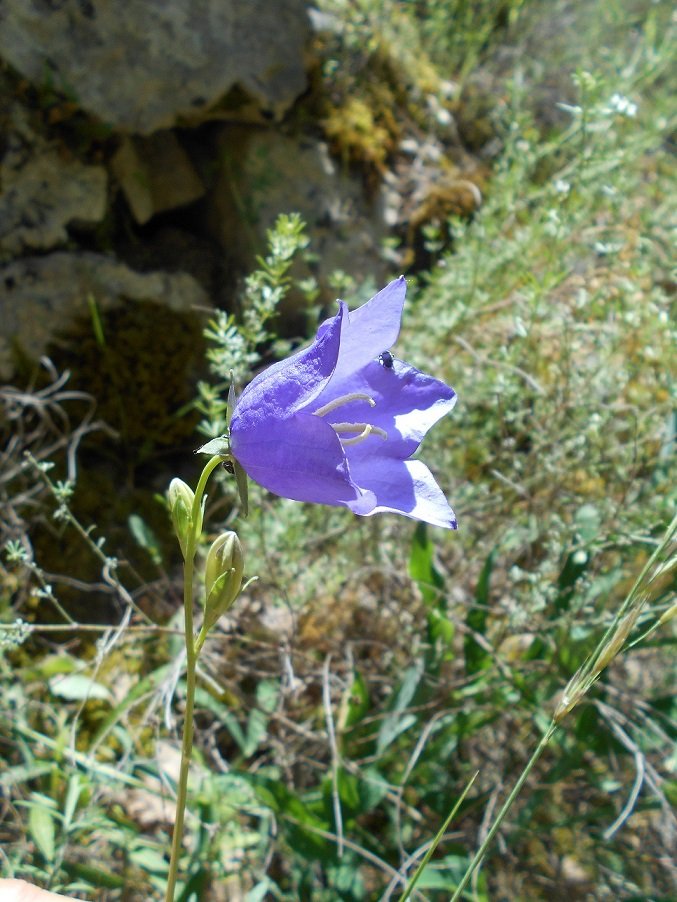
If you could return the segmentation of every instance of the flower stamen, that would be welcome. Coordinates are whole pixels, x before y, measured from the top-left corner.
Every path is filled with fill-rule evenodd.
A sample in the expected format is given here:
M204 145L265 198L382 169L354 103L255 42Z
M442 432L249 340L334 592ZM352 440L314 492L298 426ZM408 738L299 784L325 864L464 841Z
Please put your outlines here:
M373 398L364 393L358 392L354 392L339 397L331 401L314 411L314 415L322 417L341 406L356 401L366 401L372 408L377 405Z
M341 434L355 432L359 433L358 435L348 438L341 439L343 445L354 445L366 439L369 435L374 434L384 439L387 439L387 433L379 427L363 423L340 423L336 424L331 424L332 428L341 436Z

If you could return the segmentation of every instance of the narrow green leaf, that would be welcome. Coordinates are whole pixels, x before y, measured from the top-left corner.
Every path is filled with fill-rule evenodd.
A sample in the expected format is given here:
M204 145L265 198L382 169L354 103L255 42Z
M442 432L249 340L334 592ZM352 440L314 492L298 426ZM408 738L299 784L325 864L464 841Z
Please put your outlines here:
M36 804L31 807L29 813L29 832L38 849L47 862L53 862L55 855L55 825L52 813L46 808Z
M95 298L91 293L87 295L87 303L89 310L92 323L92 328L97 344L102 348L106 347L105 332L104 334L103 324L98 306Z
M155 565L159 567L162 563L162 555L159 542L154 532L142 518L136 514L131 514L128 519L128 523L131 534L138 545L146 551Z
M464 639L464 651L466 670L467 674L474 674L481 670L488 668L491 664L491 655L477 640L473 634L485 635L489 600L490 582L496 555L496 549L493 549L486 559L479 577L475 594L475 604L469 608L466 618L466 624L469 630Z
M428 611L428 634L432 646L441 645L448 652L455 634L455 626L447 615L443 577L436 567L434 560L434 546L429 536L426 524L420 522L414 531L409 558L409 573L419 588Z
M439 599L440 591L444 585L443 578L434 565L434 546L428 535L426 523L417 523L412 540L409 562L409 574L420 588L423 598L427 605L435 605Z
M76 877L87 882L94 888L98 890L103 888L110 889L121 889L126 885L127 881L125 877L111 872L90 864L86 864L79 862L63 861L63 870L71 877Z
M398 736L412 725L417 720L413 714L404 714L405 709L409 706L417 690L423 671L423 663L422 661L409 668L405 672L404 676L391 708L391 712L385 717L380 728L377 741L377 753L381 754Z
M478 770L471 778L456 802L451 811L436 834L434 839L401 896L399 902L406 902L415 887L451 822L455 816L478 775Z
M348 729L352 727L361 720L368 710L370 702L368 688L366 681L359 671L353 671L353 680L345 695L341 708L342 712L340 720L344 729Z
M8 769L0 774L0 786L7 788L21 784L30 780L34 780L45 775L53 770L53 763L48 764L18 765Z
M64 831L68 830L72 821L82 790L81 779L79 773L74 773L69 780L64 806L63 819Z

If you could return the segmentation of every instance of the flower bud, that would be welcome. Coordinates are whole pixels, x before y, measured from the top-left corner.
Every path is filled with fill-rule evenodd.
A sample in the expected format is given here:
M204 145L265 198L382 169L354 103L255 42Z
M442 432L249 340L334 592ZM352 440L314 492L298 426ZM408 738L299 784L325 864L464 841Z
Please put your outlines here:
M244 570L244 558L241 544L236 532L228 531L220 535L213 543L207 555L205 570L205 582L206 596L204 629L209 630L222 614L227 611L239 594Z
M194 499L194 493L190 487L179 478L174 478L171 482L167 494L170 511L174 528L183 554L185 559L188 539L192 523L192 510ZM200 521L196 530L196 535L202 526ZM201 512L199 517L201 521Z

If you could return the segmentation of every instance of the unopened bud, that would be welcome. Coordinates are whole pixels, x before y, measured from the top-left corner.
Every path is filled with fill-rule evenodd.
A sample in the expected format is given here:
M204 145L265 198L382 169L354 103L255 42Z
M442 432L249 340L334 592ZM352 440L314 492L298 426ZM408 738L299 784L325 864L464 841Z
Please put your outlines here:
M237 597L241 587L244 568L244 558L241 544L236 532L228 531L219 536L212 545L207 555L205 567L205 581L206 597L204 630L209 630L222 614L227 611Z
M173 478L168 489L168 501L173 524L182 552L185 559L188 539L192 526L192 510L194 499L194 493L190 487L179 478ZM195 532L196 536L201 528L201 522L197 525ZM197 515L201 521L201 512Z

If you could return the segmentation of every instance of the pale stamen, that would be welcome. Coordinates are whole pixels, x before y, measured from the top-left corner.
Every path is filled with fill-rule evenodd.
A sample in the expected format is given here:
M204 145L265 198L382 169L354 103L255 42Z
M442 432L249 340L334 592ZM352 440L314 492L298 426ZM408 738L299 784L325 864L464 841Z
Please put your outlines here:
M387 439L387 433L379 427L363 423L339 423L337 424L331 424L333 429L339 434L345 433L358 432L359 434L353 437L342 439L342 445L354 445L366 439L369 435L374 434L384 439Z
M365 393L356 392L341 396L331 401L314 411L314 415L322 417L343 405L356 401L366 401L372 407L376 406L375 400Z

